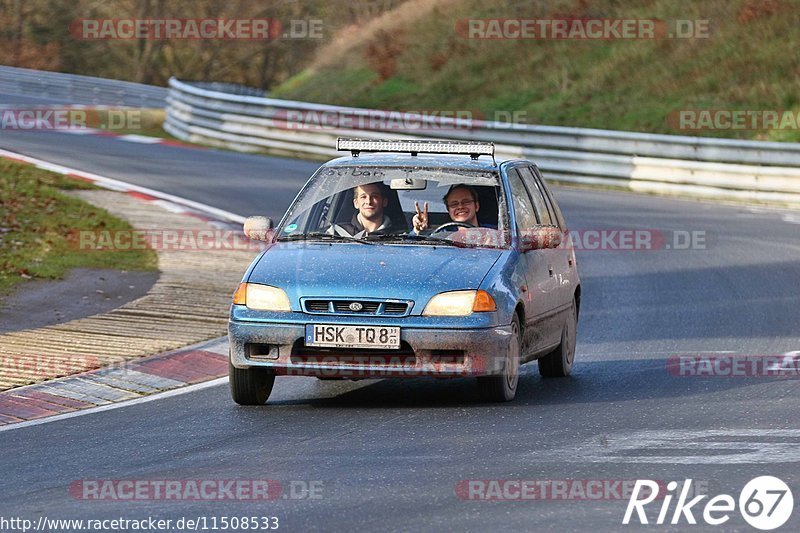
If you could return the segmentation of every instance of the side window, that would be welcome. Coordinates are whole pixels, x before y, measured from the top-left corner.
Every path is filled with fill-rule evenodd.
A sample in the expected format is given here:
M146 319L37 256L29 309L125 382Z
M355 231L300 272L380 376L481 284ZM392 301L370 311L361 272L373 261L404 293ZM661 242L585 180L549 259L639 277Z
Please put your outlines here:
M536 180L529 167L522 167L517 170L519 170L527 183L541 224L548 225L554 225L552 213L551 213L537 181Z
M538 169L533 169L537 184L543 192L545 198L553 216L554 223L558 225L563 229L565 226L563 216L552 191L546 188L544 184L544 179Z
M533 204L518 172L514 169L508 170L508 176L511 189L511 193L518 230L522 231L528 229L538 224L538 222Z

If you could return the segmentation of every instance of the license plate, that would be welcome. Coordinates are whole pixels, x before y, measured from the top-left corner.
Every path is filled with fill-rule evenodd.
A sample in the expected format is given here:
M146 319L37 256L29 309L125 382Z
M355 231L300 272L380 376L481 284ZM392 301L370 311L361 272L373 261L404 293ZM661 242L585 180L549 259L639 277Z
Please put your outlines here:
M305 345L313 347L362 348L387 349L400 349L400 327L368 326L356 326L308 324L305 330Z

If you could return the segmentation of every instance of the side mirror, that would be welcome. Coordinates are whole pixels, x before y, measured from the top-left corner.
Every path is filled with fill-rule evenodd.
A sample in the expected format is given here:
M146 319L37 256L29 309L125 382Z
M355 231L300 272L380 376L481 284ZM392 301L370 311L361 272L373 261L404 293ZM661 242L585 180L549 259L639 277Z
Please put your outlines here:
M246 219L244 223L243 230L246 237L253 240L266 241L270 241L272 237L273 222L270 218L262 216L251 216Z
M562 242L562 233L559 227L548 225L540 225L521 232L520 247L520 251L525 252L531 250L551 249L560 246Z

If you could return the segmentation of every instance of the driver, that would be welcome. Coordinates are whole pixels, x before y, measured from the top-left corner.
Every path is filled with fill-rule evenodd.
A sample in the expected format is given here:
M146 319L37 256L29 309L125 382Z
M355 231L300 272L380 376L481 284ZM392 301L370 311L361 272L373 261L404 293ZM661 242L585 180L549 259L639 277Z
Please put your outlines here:
M477 191L472 187L464 184L457 184L450 187L443 199L452 222L467 224L472 227L478 227L477 214L480 208ZM418 202L415 202L416 213L412 221L415 233L419 233L428 228L428 201L424 205L424 211L420 210Z
M350 223L333 224L326 233L343 236L361 238L370 234L382 234L391 232L392 222L390 218L383 213L388 204L388 198L385 185L381 182L375 182L361 185L356 187L353 192L353 205L358 211L353 217Z

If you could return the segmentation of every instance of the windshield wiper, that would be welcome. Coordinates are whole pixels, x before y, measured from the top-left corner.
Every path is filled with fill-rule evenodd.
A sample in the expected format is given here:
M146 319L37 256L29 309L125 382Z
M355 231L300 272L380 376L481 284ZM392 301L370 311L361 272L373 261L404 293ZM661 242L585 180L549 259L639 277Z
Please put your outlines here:
M277 240L282 242L307 240L336 241L354 242L371 245L375 245L375 243L366 241L355 237L335 234L330 234L323 232L310 232L308 233L301 233L283 236L278 238Z
M406 234L378 234L374 235L365 236L365 240L378 241L408 241L423 242L435 244L442 244L459 247L473 247L473 245L444 238L436 237L428 235Z

